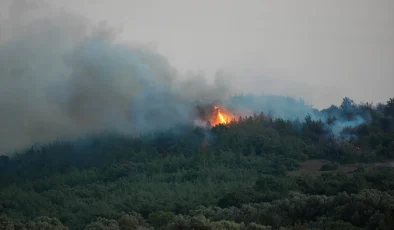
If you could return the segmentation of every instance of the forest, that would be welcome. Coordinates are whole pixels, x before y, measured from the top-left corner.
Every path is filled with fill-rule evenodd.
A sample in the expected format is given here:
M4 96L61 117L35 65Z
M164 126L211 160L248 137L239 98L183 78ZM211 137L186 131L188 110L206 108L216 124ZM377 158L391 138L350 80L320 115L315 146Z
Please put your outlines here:
M358 104L348 98L344 98L341 104L317 112L321 115L310 114L300 119L288 119L261 111L250 116L240 117L235 121L206 128L184 125L167 130L134 137L111 133L103 133L73 140L58 140L42 145L35 145L25 150L0 156L0 230L49 230L84 229L88 230L175 229L226 229L267 230L271 229L292 230L317 229L334 230L379 229L383 230L394 229L394 131L394 97L381 104L362 103ZM315 162L322 162L316 170L302 170Z

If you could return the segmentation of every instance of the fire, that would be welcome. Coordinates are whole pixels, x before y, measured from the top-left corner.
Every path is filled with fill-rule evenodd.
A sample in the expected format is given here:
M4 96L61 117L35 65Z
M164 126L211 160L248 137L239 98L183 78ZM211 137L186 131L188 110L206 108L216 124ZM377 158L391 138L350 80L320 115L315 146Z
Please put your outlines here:
M200 105L196 106L196 110L198 118L195 122L196 125L206 126L209 121L210 125L211 126L215 126L221 124L228 124L233 121L234 121L236 117L234 114L227 110L211 104L207 104L209 105ZM206 135L204 139L201 144L201 149L206 149L209 145L208 140Z
M215 126L219 124L227 124L231 122L234 118L235 116L230 112L220 108L219 106L213 106L214 110L212 116L209 120L211 124L211 125Z
M203 105L197 105L196 108L196 112L197 118L195 121L195 125L199 124L203 126L207 124L208 121L212 127L220 124L228 124L233 121L234 121L236 117L233 113L226 109L213 104L207 104Z

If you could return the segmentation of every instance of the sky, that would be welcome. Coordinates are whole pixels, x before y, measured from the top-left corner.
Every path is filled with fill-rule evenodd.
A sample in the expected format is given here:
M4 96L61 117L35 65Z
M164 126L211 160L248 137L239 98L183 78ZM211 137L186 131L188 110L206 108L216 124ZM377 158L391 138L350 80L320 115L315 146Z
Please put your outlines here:
M166 56L171 64L181 72L204 72L209 80L219 69L228 73L227 79L238 92L271 93L285 95L301 98L319 108L340 103L343 97L347 96L358 102L384 102L394 95L394 0L388 0L209 0L93 0L50 0L45 4L85 18L94 23L104 22L118 31L118 41L146 43L154 45L160 53ZM0 21L15 13L8 8L13 0L2 0L0 4ZM39 1L26 1L34 4ZM44 10L42 14L49 13Z

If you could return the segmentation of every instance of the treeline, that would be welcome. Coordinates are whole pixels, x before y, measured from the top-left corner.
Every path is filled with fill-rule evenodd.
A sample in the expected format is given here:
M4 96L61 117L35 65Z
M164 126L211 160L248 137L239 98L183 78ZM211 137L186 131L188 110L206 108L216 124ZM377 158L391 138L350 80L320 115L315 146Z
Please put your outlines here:
M297 192L291 192L280 198L269 202L247 203L240 206L231 206L223 208L216 206L199 206L182 214L177 214L171 211L155 211L144 217L134 212L128 214L121 212L105 218L101 217L92 217L93 221L84 226L70 225L71 229L108 229L112 230L135 229L333 229L392 229L394 222L394 207L393 190L385 192L374 189L369 189L350 194L343 191L331 196L323 195L308 195ZM26 223L11 218L3 214L0 218L0 229L69 229L58 219L45 216L36 218Z
M358 105L346 97L340 107L333 106L320 112L320 120L313 113L302 121L275 119L264 114L241 118L236 122L226 125L218 125L209 130L191 127L177 127L170 131L136 138L107 134L71 141L58 141L42 146L36 146L11 156L0 156L0 229L96 229L319 229L391 229L394 223L393 181L394 171L390 168L360 168L350 173L333 172L313 175L293 176L287 172L297 170L301 162L310 159L326 159L336 163L324 166L334 171L341 163L388 161L394 157L394 99L390 99L387 103L374 106L367 104ZM361 118L365 123L351 124Z

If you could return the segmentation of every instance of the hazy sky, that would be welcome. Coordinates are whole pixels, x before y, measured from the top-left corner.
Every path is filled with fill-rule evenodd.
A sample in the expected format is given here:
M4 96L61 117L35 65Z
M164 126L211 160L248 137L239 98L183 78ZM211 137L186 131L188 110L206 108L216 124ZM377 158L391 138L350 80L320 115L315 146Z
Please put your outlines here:
M394 0L200 0L50 0L51 5L83 16L95 22L105 21L109 25L121 30L119 39L127 41L150 42L156 45L158 50L167 57L172 65L183 72L188 70L203 71L210 77L217 70L221 69L235 76L229 79L238 90L246 92L257 92L262 91L270 93L285 94L301 98L319 107L333 103L338 104L346 95L357 101L385 101L394 94ZM10 13L5 6L11 0L1 0L0 17L6 17Z

